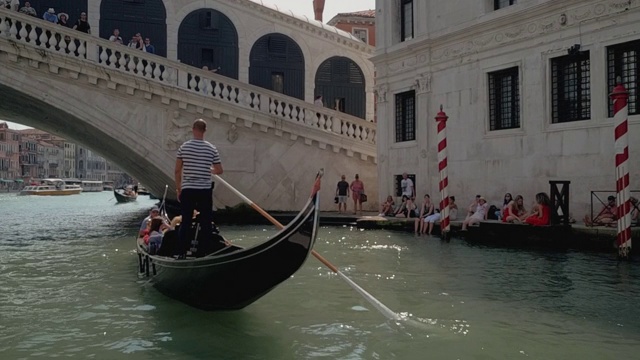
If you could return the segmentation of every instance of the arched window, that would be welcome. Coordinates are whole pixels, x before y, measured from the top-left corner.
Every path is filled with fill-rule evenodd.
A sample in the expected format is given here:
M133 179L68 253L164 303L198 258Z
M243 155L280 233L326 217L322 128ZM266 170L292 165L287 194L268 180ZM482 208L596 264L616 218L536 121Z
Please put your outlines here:
M281 34L273 33L262 36L253 46L250 55L249 83L258 86L304 100L305 76L305 61L302 51L296 42L288 36Z
M361 118L365 118L366 112L366 102L365 79L361 68L352 60L348 58L335 56L325 60L318 68L315 79L315 95L322 95L325 106Z
M220 74L231 78L238 79L238 64L239 54L237 30L229 18L219 11L212 9L199 9L188 14L181 23L178 32L178 59L182 62L200 68L206 66Z

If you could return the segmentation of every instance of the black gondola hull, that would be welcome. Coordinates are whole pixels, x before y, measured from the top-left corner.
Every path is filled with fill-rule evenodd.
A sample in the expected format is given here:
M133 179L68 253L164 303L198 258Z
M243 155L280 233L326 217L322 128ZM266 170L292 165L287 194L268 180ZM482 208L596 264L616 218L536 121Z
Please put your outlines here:
M275 287L292 276L303 265L312 249L317 235L318 221L318 211L314 200L308 203L304 210L286 227L272 238L256 246L244 249L234 246L226 248L222 253L199 258L177 260L171 257L149 255L144 246L138 244L138 251L141 256L141 270L148 270L154 287L167 296L203 310L237 310L246 307L266 294ZM146 259L149 265L143 264Z
M125 195L123 190L121 189L115 189L114 192L114 196L117 202L120 203L126 203L136 201L137 197L137 195L131 196Z

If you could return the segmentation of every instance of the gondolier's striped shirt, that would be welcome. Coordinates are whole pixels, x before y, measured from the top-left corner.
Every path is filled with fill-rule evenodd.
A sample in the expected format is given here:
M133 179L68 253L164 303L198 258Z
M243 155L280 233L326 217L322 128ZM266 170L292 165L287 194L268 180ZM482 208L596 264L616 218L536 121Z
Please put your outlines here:
M220 164L221 162L217 148L207 141L192 139L181 145L177 153L177 158L183 160L182 179L182 189L207 189L211 188L211 168L212 164Z

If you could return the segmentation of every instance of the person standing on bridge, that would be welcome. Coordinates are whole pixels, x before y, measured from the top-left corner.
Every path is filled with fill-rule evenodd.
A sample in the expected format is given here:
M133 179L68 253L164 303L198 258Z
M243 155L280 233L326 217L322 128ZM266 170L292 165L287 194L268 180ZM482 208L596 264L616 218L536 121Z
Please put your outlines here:
M216 147L204 139L206 128L206 123L202 118L194 121L192 129L193 139L182 144L178 150L175 171L175 177L177 197L181 205L182 222L179 230L180 248L186 250L189 246L189 232L191 225L193 210L200 211L200 220L201 230L207 237L211 237L213 216L212 192L213 188L211 180L211 174L223 174L223 169L219 153Z

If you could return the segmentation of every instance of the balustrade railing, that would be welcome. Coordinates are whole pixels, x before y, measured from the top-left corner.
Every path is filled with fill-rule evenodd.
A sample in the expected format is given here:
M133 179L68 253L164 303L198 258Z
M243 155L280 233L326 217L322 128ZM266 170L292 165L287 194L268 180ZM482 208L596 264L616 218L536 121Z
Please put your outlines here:
M215 73L190 66L90 35L36 18L0 8L0 37L85 61L90 61L103 67L185 90L248 109L261 112L301 126L317 129L369 145L374 144L376 140L376 125L368 121L343 113L322 107L235 80Z

